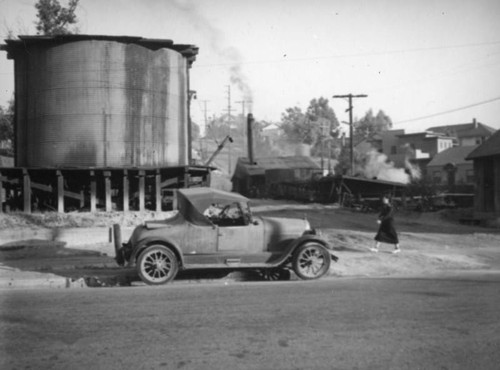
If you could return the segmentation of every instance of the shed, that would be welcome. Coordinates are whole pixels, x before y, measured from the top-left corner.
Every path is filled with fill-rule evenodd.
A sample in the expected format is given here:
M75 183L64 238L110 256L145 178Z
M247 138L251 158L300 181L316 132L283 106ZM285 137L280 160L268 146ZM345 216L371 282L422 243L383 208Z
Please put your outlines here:
M314 174L321 173L321 167L309 157L305 156L284 156L280 157L271 157L257 158L252 165L247 158L239 158L232 178L233 190L242 194L253 196L257 196L267 194L273 185L281 182L310 180Z
M474 150L468 155L467 160L473 160L474 173L476 177L476 183L474 207L474 217L478 219L493 219L500 223L500 130L498 130L488 139L481 145Z

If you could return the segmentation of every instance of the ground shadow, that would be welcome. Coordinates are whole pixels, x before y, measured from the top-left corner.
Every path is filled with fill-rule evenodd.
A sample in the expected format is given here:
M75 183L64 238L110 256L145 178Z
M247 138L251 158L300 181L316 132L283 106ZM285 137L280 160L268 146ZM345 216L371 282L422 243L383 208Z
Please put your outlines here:
M114 258L96 251L68 248L64 242L30 239L0 244L0 265L23 271L52 274L68 278L72 281L83 279L87 287L106 287L143 285L135 268L119 267ZM287 270L278 271L268 275L262 271L253 270L211 269L209 270L198 270L180 271L174 280L180 282L215 280L248 281L281 280L290 280L291 273Z

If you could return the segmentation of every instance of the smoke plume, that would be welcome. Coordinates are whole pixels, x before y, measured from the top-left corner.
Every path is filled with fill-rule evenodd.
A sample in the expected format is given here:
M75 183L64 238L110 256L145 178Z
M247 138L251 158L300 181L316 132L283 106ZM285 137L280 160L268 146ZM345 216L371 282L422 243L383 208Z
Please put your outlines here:
M375 179L402 183L406 184L415 179L419 179L421 175L419 166L410 163L410 158L414 157L411 151L407 150L404 155L404 168L395 167L394 163L388 160L388 157L384 154L379 152L369 144L367 143L358 146L356 151L358 162L356 173L370 179Z
M238 88L246 102L252 102L252 92L247 78L242 69L242 56L239 50L234 47L225 46L224 37L222 31L214 26L200 11L195 1L184 1L176 0L173 3L179 10L187 14L192 21L194 26L200 30L209 40L209 47L217 54L227 62L229 67L230 82Z
M405 169L400 168L396 168L392 162L389 162L387 156L378 152L374 148L365 153L365 157L363 159L363 164L361 168L358 168L358 171L367 178L395 182L403 183L406 184L410 182L410 176L406 173Z

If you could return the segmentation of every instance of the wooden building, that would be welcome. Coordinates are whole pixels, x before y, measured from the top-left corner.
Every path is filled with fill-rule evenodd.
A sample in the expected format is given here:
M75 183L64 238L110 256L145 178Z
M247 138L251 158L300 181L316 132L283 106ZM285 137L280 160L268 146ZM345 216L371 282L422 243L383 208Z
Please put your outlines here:
M496 224L500 224L500 130L498 130L487 140L468 155L467 159L473 160L474 171L476 178L476 183L474 207L474 218L484 220L493 220Z

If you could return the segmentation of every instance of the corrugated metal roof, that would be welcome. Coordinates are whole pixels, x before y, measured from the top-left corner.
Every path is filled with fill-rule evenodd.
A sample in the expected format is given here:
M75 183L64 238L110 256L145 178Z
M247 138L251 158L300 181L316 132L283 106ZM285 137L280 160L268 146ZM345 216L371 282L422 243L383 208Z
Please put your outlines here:
M485 157L500 155L500 130L498 130L482 144L473 151L468 155L467 159L474 159L478 158Z
M281 169L286 168L290 169L311 168L316 169L321 167L316 163L309 157L303 156L287 156L285 157L271 157L259 158L255 159L255 161L259 167L266 169Z
M466 159L469 154L478 147L476 146L461 146L449 148L435 155L433 159L429 162L428 166L443 166L449 163L452 163L456 165L470 163Z

